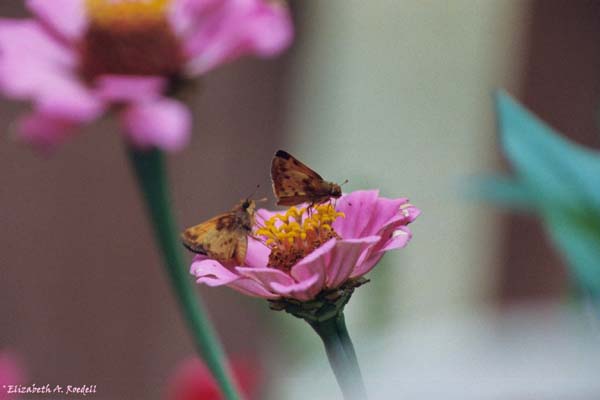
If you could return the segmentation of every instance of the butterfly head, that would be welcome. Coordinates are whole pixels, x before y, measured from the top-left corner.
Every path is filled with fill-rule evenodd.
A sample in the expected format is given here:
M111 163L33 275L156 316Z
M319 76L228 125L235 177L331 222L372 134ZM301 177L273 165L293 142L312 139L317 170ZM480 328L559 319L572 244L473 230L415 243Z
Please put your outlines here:
M256 208L256 203L255 201L248 198L247 198L240 203L239 208L243 211L247 213L252 215L254 212Z
M330 193L328 194L332 197L337 198L341 197L342 193L342 190L340 185L333 183L332 182L330 189Z
M253 215L256 209L256 203L259 202L264 202L268 201L267 197L256 200L252 200L251 198L255 196L257 192L261 185L257 185L255 191L244 200L241 201L238 205L238 209L249 214L249 215Z
M341 187L349 182L346 178L346 180L340 184L332 183L330 184L331 186L329 195L334 198L338 198L342 196L342 191Z

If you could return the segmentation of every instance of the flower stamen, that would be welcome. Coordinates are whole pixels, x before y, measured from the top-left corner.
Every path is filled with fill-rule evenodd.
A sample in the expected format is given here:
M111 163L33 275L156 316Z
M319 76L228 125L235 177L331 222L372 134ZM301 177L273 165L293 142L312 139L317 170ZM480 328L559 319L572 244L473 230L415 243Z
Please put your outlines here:
M113 26L116 24L134 24L147 23L150 21L164 20L168 7L173 0L86 0L86 10L88 15L93 23L100 26Z
M86 0L86 9L90 23L80 46L81 58L81 73L89 82L101 74L134 75L153 75L173 77L180 71L183 63L183 53L180 42L172 28L168 18L168 13L172 0Z
M271 249L268 266L287 271L298 261L332 238L339 238L331 224L339 217L344 217L344 213L336 211L332 204L320 204L313 207L291 207L283 214L277 214L272 217L256 230L256 235L262 237L265 245Z

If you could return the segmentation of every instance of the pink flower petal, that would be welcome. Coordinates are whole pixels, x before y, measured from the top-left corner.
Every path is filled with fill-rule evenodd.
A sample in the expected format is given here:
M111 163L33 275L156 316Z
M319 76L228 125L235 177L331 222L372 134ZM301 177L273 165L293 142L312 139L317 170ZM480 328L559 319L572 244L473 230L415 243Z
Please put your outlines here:
M258 4L254 10L252 22L248 24L246 35L250 48L249 50L254 52L258 55L264 57L270 57L275 55L289 46L293 38L293 30L288 8L281 3L271 2L260 0L260 4Z
M293 33L291 21L287 8L279 4L267 2L263 0L228 0L221 2L221 7L212 7L210 13L204 12L201 21L197 21L197 29L185 39L185 49L190 60L188 70L193 74L202 74L221 64L247 54L254 54L265 57L277 54L289 45L292 39Z
M319 291L322 286L323 277L317 273L314 275L308 277L302 281L292 285L282 285L276 282L272 283L273 289L279 294L284 297L293 298L302 301L308 301L314 298Z
M61 77L67 76L77 63L75 51L65 47L48 35L40 25L32 20L19 21L15 20L0 19L0 89L8 96L20 99L25 99L36 96L40 92L45 92L47 80L55 80L57 75Z
M381 239L364 254L362 260L359 260L355 269L352 273L350 277L353 278L364 275L371 271L383 256L385 252L406 246L409 241L412 237L411 231L405 225L395 225L387 228L382 234Z
M363 237L367 235L376 235L380 237L379 241L363 252L350 276L352 278L361 276L371 271L383 256L384 252L405 246L411 237L410 230L404 226L410 223L419 215L420 210L409 204L406 198L393 199L381 198L377 191L358 191L342 197L337 204L337 209L345 213L347 218L337 220L334 224L334 228L343 238L356 237Z
M405 215L401 208L403 206L408 204L408 199L404 198L392 199L380 197L376 203L367 227L363 232L363 235L377 234L394 220L398 215L402 215L404 217L403 221L404 225L410 223L408 214Z
M278 292L273 289L272 283L277 283L278 285L289 286L294 285L296 282L287 274L275 268L259 268L237 267L235 269L240 275L254 280L271 292Z
M186 145L189 140L191 125L191 115L189 110L186 106L179 102L171 99L163 98L159 100L133 104L126 108L121 116L125 131L132 144L139 148L146 149L155 147L165 150L173 151L182 149Z
M177 34L181 36L188 34L194 29L208 16L223 4L223 0L174 0L169 17L171 25Z
M406 219L405 219L404 223L407 224L412 222L421 214L421 210L416 207L412 205L411 205L407 207L402 207L401 212Z
M379 197L378 191L355 191L339 199L336 206L337 210L345 213L345 218L340 218L334 222L333 228L345 239L375 235L389 223L400 214L400 205L407 203L407 199L403 198L397 199L391 199Z
M0 25L0 88L6 95L20 99L33 99L35 108L40 112L49 115L54 114L56 119L65 119L84 122L95 118L103 112L104 104L93 95L91 91L80 82L73 71L76 61L74 52L70 49L61 45L46 33L40 25L30 20L22 21L1 20Z
M248 237L248 247L246 256L245 265L251 267L258 267L256 268L266 267L270 253L270 249L261 242L257 240L252 237Z
M226 268L218 262L201 256L197 256L192 263L189 272L197 278L197 283L202 283L213 287L225 285L244 294L257 297L272 299L278 298L279 296L270 292L258 283L248 278L244 278Z
M265 299L276 299L280 298L280 296L267 290L261 285L253 280L243 278L245 279L240 279L231 283L228 286L235 290L239 292L250 296L257 297Z
M412 233L409 228L402 226L395 230L390 239L383 246L380 251L384 252L405 247L412 237Z
M331 239L319 247L306 256L295 265L292 268L290 272L291 276L299 282L309 278L316 274L322 277L323 283L325 283L327 261L329 261L330 253L336 246L336 239Z
M329 255L328 266L326 272L327 277L326 284L326 288L336 288L345 282L351 275L354 270L359 266L358 262L362 254L371 246L372 246L380 240L380 236L371 236L366 238L343 240L337 241L335 246Z
M45 81L37 88L38 92L33 99L34 105L39 111L48 114L53 114L59 117L72 119L78 121L85 122L90 121L100 116L105 111L105 104L98 98L86 87L72 76L65 74L56 74L46 77Z
M26 116L17 121L17 134L20 139L44 151L51 151L55 147L60 144L75 133L79 125L74 121L58 117L37 112Z
M241 278L239 275L234 273L215 260L210 259L200 256L196 256L193 261L190 268L190 273L197 277L197 282L206 284L209 286L218 286L227 285Z
M385 254L385 252L369 252L358 264L352 273L351 272L350 278L354 278L362 276L368 274L378 264L381 259Z
M87 25L84 0L26 0L27 8L49 27L64 38L73 41L79 38L83 33Z
M107 101L128 103L133 102L140 102L158 99L166 86L166 82L163 77L153 76L137 76L115 75L105 75L98 78L95 83L97 95L103 100Z
M340 236L345 239L360 237L363 231L368 224L373 210L377 201L379 193L377 190L371 190L367 191L356 191L349 194L346 194L336 201L336 209L346 214L344 218L339 218L334 222L333 227Z
M312 252L292 267L290 274L298 283L287 288L283 288L281 285L272 286L279 294L288 295L294 292L293 296L299 300L304 301L314 298L325 286L326 276L326 272L328 265L329 254L336 245L336 239L332 239L327 242Z

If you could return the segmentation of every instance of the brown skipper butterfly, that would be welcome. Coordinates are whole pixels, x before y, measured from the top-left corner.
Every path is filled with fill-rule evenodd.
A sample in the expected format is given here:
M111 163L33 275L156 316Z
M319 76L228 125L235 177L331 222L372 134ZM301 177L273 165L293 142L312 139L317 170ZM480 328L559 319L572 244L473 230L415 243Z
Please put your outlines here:
M341 188L338 184L326 181L316 172L285 151L279 149L276 153L272 161L271 172L273 191L277 199L277 205L290 206L302 203L311 203L312 205L325 202L332 198L339 198L342 194Z
M254 216L256 205L253 200L246 199L242 201L230 211L216 216L204 222L182 231L181 238L184 246L191 251L195 253L203 254L211 258L226 264L230 264L234 262L238 265L243 265L246 256L248 235L251 234L254 223Z

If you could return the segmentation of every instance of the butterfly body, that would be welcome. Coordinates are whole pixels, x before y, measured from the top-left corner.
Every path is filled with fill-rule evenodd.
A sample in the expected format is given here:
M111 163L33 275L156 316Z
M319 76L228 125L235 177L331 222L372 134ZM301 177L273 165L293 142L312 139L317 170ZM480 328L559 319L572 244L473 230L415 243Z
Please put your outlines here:
M247 248L247 236L251 234L254 223L255 202L251 200L246 200L241 202L230 211L216 216L200 224L190 227L182 232L181 237L184 246L189 250L195 253L201 254L226 264L237 263L237 265L242 265L245 259Z
M323 203L332 198L339 198L342 194L341 188L338 184L326 181L316 172L285 151L279 149L276 153L272 161L271 170L271 175L273 187L273 191L277 199L277 205L290 206L305 203L316 204Z

